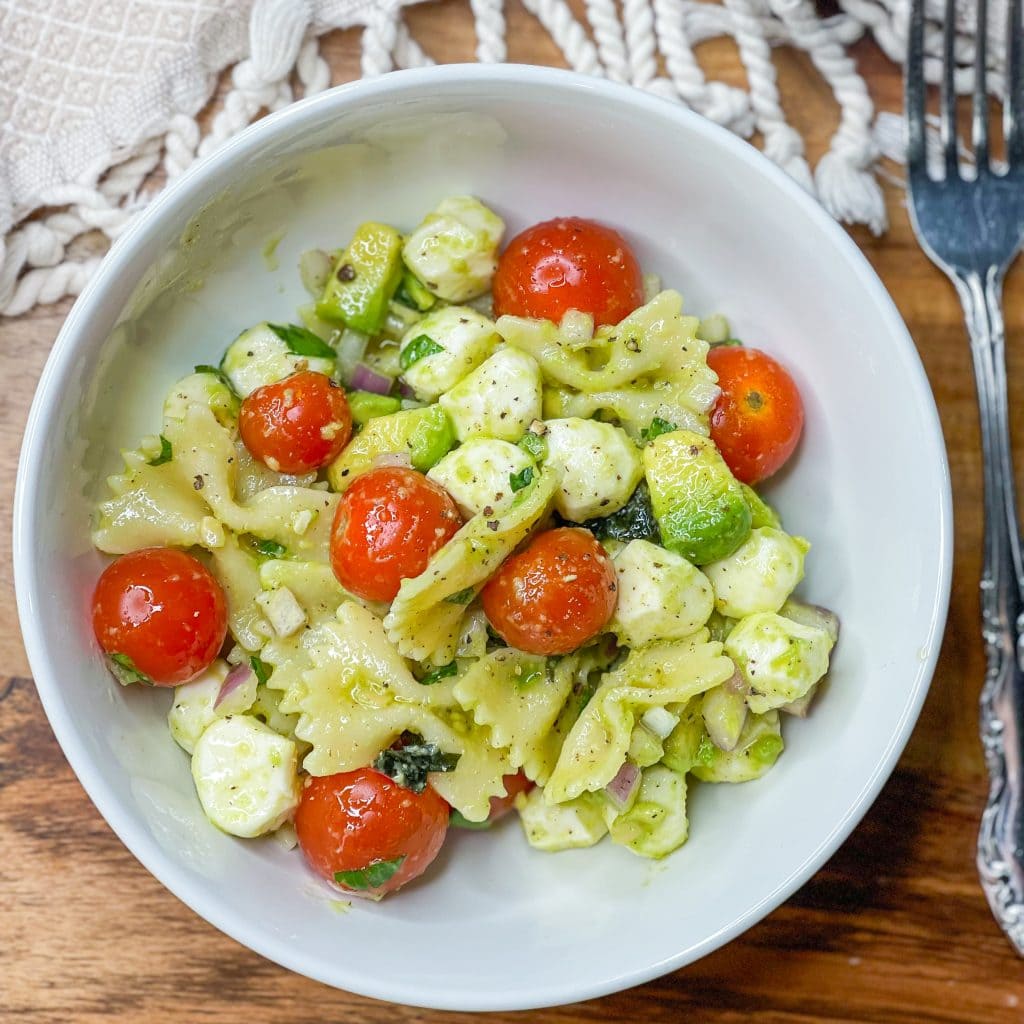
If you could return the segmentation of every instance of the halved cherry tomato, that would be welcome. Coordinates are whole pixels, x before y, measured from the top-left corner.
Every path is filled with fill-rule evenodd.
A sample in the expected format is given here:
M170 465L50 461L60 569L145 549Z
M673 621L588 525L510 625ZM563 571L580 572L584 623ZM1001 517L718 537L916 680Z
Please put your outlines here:
M195 558L181 550L166 548L148 548L121 555L104 570L95 588L92 601L93 628L99 644L106 653L121 656L156 685L173 686L188 681L203 672L216 657L224 643L227 626L226 602L222 589L207 569Z
M493 821L500 819L513 808L515 799L519 794L527 792L533 788L535 784L521 771L515 774L507 774L502 777L506 792L505 796L491 796L490 801L490 810L488 820Z
M344 391L326 375L305 369L284 379L258 388L245 398L240 409L239 428L243 442L252 454L274 471L291 474L307 473L325 466L336 458L351 437L353 421Z
M429 560L462 526L462 519L454 502L447 491L415 470L399 467L379 467L360 475L345 492L338 506L332 530L330 555L335 576L346 590L367 600L390 601L396 596L401 580L419 575L426 567Z
M804 411L800 393L791 376L775 359L760 350L739 346L720 346L709 351L707 363L717 374L722 392L711 414L711 436L733 474L741 481L753 485L777 472L792 454L800 438L804 420Z
M350 772L307 779L294 820L299 845L312 869L323 877L363 896L381 897L422 874L438 854L448 830L449 805L429 786L420 794L402 786L373 769L365 768ZM347 880L336 878L339 872L353 873ZM371 883L387 875L378 885Z
M552 655L569 653L601 632L614 612L617 599L617 582L615 570L605 551L589 531L579 528L560 528L540 533L524 550L506 560L480 593L483 609L492 626L509 645L530 653Z
M493 304L495 315L505 314L548 319L558 322L568 310L573 309L593 315L596 325L615 324L643 303L643 282L639 264L629 245L618 232L595 221L576 217L555 219L532 226L513 238L501 256L493 281Z

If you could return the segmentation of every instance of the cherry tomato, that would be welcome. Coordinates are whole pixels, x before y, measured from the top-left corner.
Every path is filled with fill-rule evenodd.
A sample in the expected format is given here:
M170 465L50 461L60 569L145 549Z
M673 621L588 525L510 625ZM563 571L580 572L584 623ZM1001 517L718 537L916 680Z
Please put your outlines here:
M371 768L365 768L350 772L307 779L294 820L299 845L312 869L323 877L361 895L379 897L394 890L423 873L439 852L448 829L449 805L429 787L417 794ZM402 857L397 869L379 885L348 884L335 878L337 872L359 872L381 863L385 875L388 864Z
M579 528L559 528L541 533L522 551L507 559L480 593L483 609L492 626L510 646L529 653L552 655L569 653L600 633L614 612L617 599L617 582L614 568L605 551L589 531Z
M306 370L295 373L284 379L258 388L243 400L239 418L239 429L243 441L252 454L274 471L291 474L303 474L319 469L334 460L349 441L352 431L351 413L343 390L324 374Z
M330 550L333 569L338 580L349 592L368 600L389 601L396 596L401 580L419 575L426 567L429 560L461 527L462 520L454 501L443 488L416 471L400 467L380 467L359 475L340 500L333 525Z
M752 485L776 473L792 454L799 440L803 428L804 414L800 393L790 375L775 359L760 350L739 346L720 346L709 351L707 363L718 375L721 392L711 416L711 436L733 474L741 481Z
M488 820L493 821L500 819L513 808L515 799L518 794L528 792L535 785L521 770L519 773L502 776L506 792L506 796L494 796L490 798L490 810Z
M493 282L493 304L495 315L505 314L548 319L558 322L568 310L573 309L593 315L596 325L616 324L643 303L643 282L639 264L629 245L618 232L595 221L574 217L555 219L532 226L513 238L500 258Z
M99 644L106 653L121 655L158 686L175 686L196 677L209 666L223 646L227 627L226 603L222 589L207 569L195 558L181 550L166 548L147 548L120 556L102 572L92 598L93 627Z

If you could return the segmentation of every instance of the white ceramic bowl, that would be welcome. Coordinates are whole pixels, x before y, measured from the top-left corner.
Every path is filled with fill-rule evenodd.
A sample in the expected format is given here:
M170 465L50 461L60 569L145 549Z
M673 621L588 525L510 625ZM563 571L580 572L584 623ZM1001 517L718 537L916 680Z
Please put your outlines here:
M754 149L689 112L637 91L558 71L512 66L458 66L406 72L334 90L267 118L232 141L167 191L116 245L71 312L47 365L29 420L18 479L14 553L21 624L39 692L57 738L92 800L125 844L165 885L212 924L272 960L334 986L408 1004L467 1010L538 1007L613 992L685 965L728 941L771 911L825 862L858 822L890 773L919 713L939 650L949 590L951 517L947 468L936 408L916 352L889 297L856 247L813 201ZM194 795L186 758L165 731L169 694L119 687L107 672L92 640L87 608L103 560L89 546L89 515L122 446L155 429L164 392L196 363L211 362L241 329L260 319L287 320L303 299L295 262L306 247L336 247L363 218L410 226L442 196L465 192L479 195L506 218L511 232L555 214L580 214L610 222L627 234L645 267L682 291L692 312L726 311L741 338L780 355L798 378L806 403L806 432L794 465L770 491L789 528L814 540L804 593L839 612L844 630L828 689L807 721L786 721L787 750L769 776L754 785L693 788L689 844L662 863L648 863L613 845L556 855L531 852L513 821L490 833L455 833L427 878L395 898L339 915L296 851L228 838L206 823ZM279 271L269 272L260 253L268 236L282 230Z

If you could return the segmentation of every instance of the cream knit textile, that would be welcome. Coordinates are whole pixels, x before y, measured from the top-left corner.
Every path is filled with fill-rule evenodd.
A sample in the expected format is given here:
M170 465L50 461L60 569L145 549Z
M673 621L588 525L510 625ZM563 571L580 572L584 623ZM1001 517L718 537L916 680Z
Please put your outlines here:
M0 315L12 316L81 291L99 260L74 256L74 239L96 229L113 240L148 201L143 182L162 163L170 180L250 123L264 109L274 110L330 86L330 71L319 52L318 37L333 29L362 26L362 76L432 63L428 40L413 40L402 19L402 7L425 0L0 0ZM840 0L843 13L823 20L807 0L585 0L580 21L565 0L521 0L577 71L631 84L686 105L743 136L760 131L765 153L814 194L836 218L883 232L886 214L874 167L880 154L900 159L903 132L892 114L876 119L867 88L845 50L868 29L892 59L901 59L905 46L906 0ZM770 51L781 44L805 50L835 94L842 114L828 152L811 169L800 135L785 121ZM749 92L706 78L694 53L696 43L725 34L735 39L748 78ZM465 16L475 21L478 61L496 62L506 59L504 0L465 0ZM219 72L232 66L231 88L204 138L194 118L212 95ZM957 56L966 64L971 59L970 12L965 6ZM929 52L938 53L938 3L929 30ZM999 24L999 0L992 0L993 24ZM968 89L969 69L957 83Z

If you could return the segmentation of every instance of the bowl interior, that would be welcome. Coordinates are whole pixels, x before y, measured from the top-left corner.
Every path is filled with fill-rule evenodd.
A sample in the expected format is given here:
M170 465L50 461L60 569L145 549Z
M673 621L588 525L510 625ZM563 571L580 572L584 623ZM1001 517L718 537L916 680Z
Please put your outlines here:
M40 692L70 760L104 815L143 862L201 915L267 956L328 983L396 1001L465 1009L531 1006L568 1001L623 987L694 959L758 920L822 863L865 810L902 748L927 687L943 626L949 567L948 481L934 405L915 352L889 300L854 247L807 198L743 143L666 103L600 83L535 69L455 69L401 75L316 99L251 131L162 200L116 250L71 316L46 373L27 438L19 490L17 568L23 626ZM259 319L287 321L305 299L296 270L297 255L310 246L335 247L365 218L410 227L445 194L477 194L506 217L510 233L545 217L573 213L609 221L631 239L645 267L684 294L690 312L725 311L741 339L778 355L793 370L806 400L806 432L793 466L769 489L789 528L814 542L802 594L839 612L844 630L827 690L806 721L785 721L786 752L766 780L741 786L694 785L690 799L691 839L680 852L653 864L611 845L554 856L531 852L513 820L488 833L455 833L429 876L399 898L342 912L294 853L272 843L233 840L206 824L194 795L186 758L166 733L168 694L118 688L101 663L90 634L87 607L102 560L89 546L89 515L121 448L156 430L168 386L198 363L212 362L239 331ZM268 269L263 246L278 234L277 270Z

